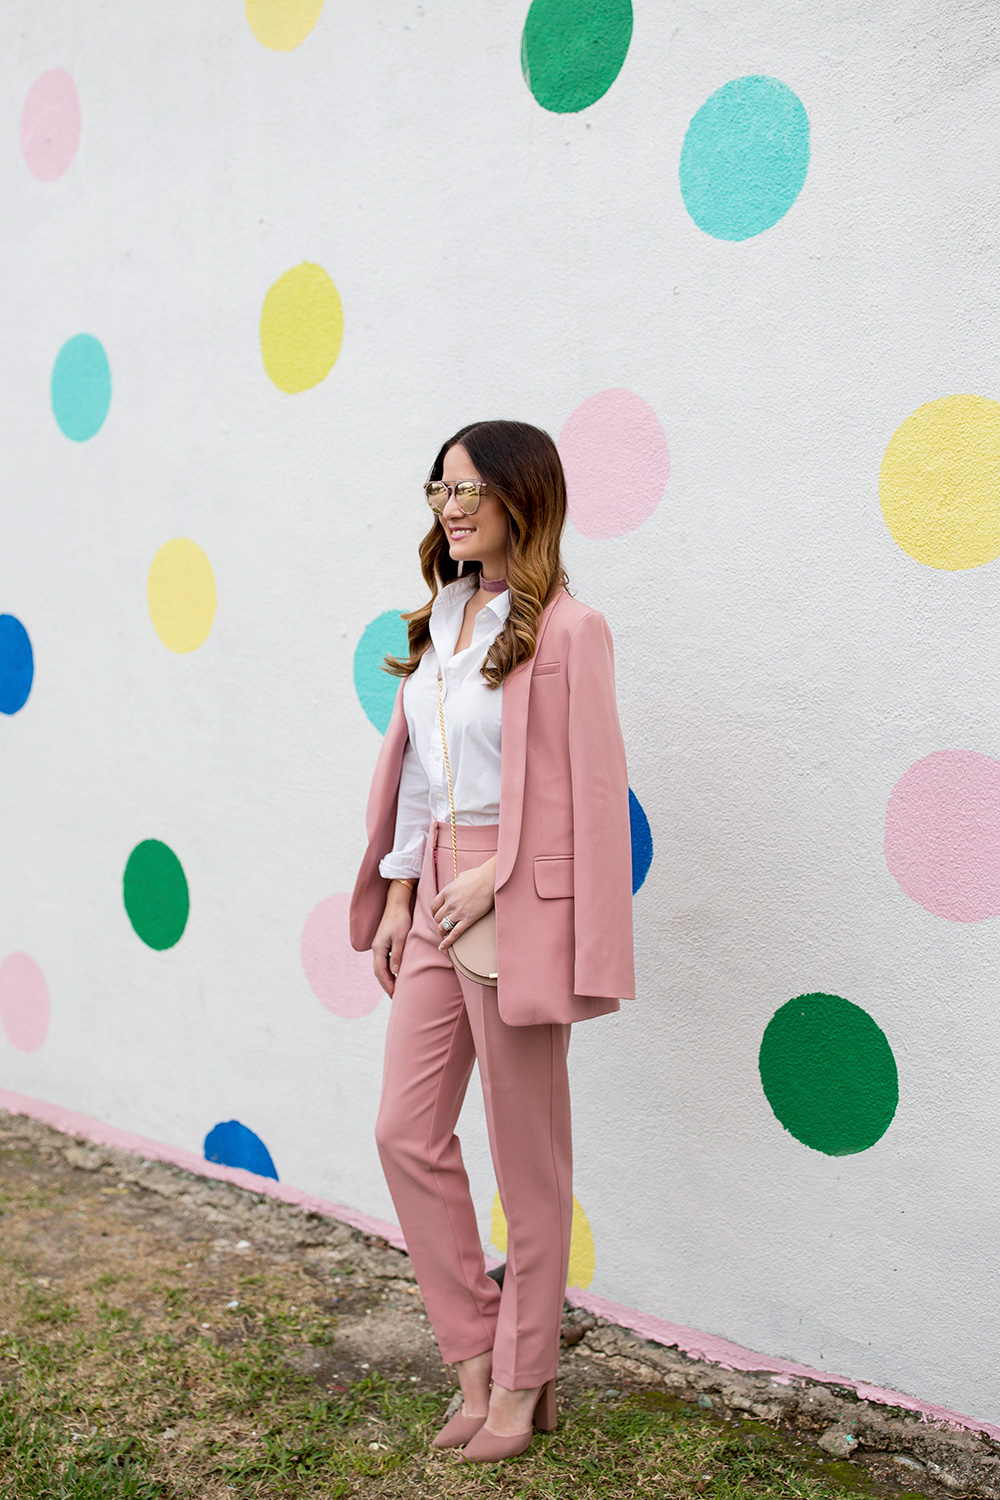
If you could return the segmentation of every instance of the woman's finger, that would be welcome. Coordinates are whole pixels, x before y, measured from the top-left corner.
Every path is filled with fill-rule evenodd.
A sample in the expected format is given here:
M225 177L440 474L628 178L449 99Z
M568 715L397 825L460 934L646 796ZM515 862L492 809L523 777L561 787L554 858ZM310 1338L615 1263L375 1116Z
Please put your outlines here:
M449 930L443 941L439 945L439 951L442 951L451 945L460 934L471 924L469 920L465 919L456 922L455 926Z
M392 940L388 960L389 969L394 976L398 975L401 963L405 937Z
M392 992L393 981L388 968L388 949L384 946L373 950L373 966L376 979L385 992L391 996Z

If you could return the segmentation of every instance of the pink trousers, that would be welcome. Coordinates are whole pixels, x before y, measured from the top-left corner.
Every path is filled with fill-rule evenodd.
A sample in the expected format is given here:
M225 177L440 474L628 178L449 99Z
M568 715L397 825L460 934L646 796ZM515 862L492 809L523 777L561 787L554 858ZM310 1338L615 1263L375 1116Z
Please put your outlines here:
M474 984L459 976L446 952L437 951L441 938L429 907L434 893L455 878L450 824L433 823L417 888L414 916L395 985L387 1031L382 1096L376 1129L380 1159L443 1361L451 1364L493 1349L493 1380L511 1390L541 1385L556 1374L563 1298L568 1267L572 1208L572 1144L567 1059L569 1024L509 1026L499 1018L496 988ZM486 1273L478 1226L455 1127L475 1061L479 1066L492 1159L508 1227L507 1263L502 1291ZM497 826L458 826L459 871L484 863L497 849Z

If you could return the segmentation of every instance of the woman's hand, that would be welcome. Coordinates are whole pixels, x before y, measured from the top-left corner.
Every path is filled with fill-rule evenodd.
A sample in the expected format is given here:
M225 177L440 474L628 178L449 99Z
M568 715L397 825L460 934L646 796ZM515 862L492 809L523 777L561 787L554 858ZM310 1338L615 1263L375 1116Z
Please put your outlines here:
M389 885L383 915L372 943L373 962L375 977L385 992L391 997L394 991L395 977L399 971L404 944L412 923L409 887L398 880L392 880Z
M460 873L456 879L441 888L431 901L431 910L444 940L439 943L439 951L448 948L460 934L492 908L494 901L497 859L494 854L485 864ZM447 915L455 924L446 934L439 924Z

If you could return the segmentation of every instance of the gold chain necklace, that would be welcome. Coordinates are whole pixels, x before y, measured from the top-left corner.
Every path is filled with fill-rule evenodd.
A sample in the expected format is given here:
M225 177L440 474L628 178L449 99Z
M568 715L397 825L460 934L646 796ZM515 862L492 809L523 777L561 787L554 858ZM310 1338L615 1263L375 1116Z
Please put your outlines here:
M443 706L443 691L442 676L440 670L437 677L438 697L438 711L440 731L445 765L450 811L455 877L458 878L457 839L455 809L452 778L445 730Z

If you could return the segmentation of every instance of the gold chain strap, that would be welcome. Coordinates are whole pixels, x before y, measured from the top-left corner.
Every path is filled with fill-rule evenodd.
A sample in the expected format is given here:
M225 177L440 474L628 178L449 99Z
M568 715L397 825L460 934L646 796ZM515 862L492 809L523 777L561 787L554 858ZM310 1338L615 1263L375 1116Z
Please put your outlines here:
M438 714L448 790L451 823L455 877L458 878L457 836L452 778L445 730L442 691L442 677L439 669L437 680L438 694Z

